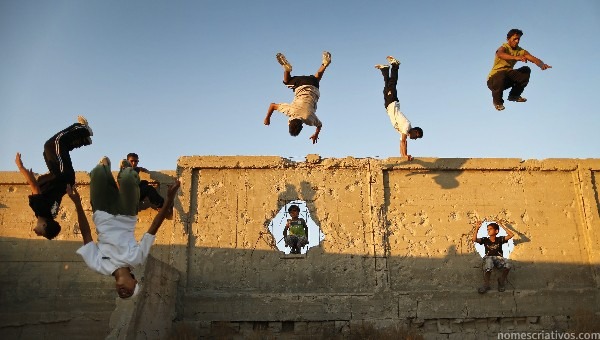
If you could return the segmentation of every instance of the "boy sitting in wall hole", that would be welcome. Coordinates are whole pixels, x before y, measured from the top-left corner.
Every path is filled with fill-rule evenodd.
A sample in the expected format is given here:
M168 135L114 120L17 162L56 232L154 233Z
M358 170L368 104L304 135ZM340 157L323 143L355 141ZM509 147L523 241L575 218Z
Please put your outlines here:
M507 231L507 236L498 236L500 229L500 225L496 222L492 222L487 225L487 229L488 237L477 237L479 227L486 221L484 220L483 222L479 221L475 224L472 237L472 241L484 246L485 252L483 258L483 279L484 281L483 286L478 289L479 294L483 294L490 290L490 278L494 267L502 270L501 276L498 279L498 292L504 292L507 276L511 268L510 264L503 255L502 245L512 239L514 235L508 228L502 228Z
M303 218L299 218L300 209L298 205L292 204L288 209L291 219L288 219L285 228L284 226L283 234L285 242L285 246L291 248L290 254L301 254L301 248L309 243L308 238L308 227L306 222ZM289 235L287 234L289 229Z

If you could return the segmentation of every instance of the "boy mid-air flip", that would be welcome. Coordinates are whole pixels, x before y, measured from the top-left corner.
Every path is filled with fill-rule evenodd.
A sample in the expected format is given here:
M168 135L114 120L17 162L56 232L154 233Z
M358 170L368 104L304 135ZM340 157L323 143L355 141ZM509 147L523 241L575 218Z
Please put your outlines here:
M400 62L392 56L388 56L387 59L390 64L390 65L383 65L379 64L374 67L381 70L384 80L384 87L383 91L384 99L384 105L393 126L401 135L400 148L401 156L409 161L413 159L413 157L407 153L407 136L411 139L423 138L423 130L419 127L412 127L410 122L400 110L400 105L396 89L398 77L398 71ZM391 73L390 70L390 66L391 64Z
M331 54L324 50L322 58L322 63L315 75L301 76L291 76L292 67L283 54L279 53L276 56L277 60L282 66L284 70L283 83L294 90L294 100L290 103L271 103L264 121L264 125L270 125L270 118L274 110L281 112L289 117L288 122L290 136L298 136L302 129L304 124L316 127L316 131L310 138L314 144L317 143L322 124L316 115L317 103L320 97L319 86L320 81L326 69L331 62Z
M16 154L15 162L19 170L30 186L32 193L29 197L29 204L37 219L36 225L32 230L38 235L51 240L61 232L61 226L55 219L67 189L67 185L75 185L75 174L69 152L76 148L92 144L91 136L94 134L83 116L78 116L78 122L57 133L45 142L43 155L49 172L40 176L36 179L31 169L26 169L22 161L20 152Z
M507 34L507 42L499 47L496 52L493 66L488 76L487 85L492 93L494 108L499 111L504 110L503 91L511 87L507 100L515 102L525 102L526 98L520 97L529 81L531 70L527 65L515 70L513 68L518 61L525 62L531 61L541 69L545 70L552 67L532 55L526 50L519 46L520 39L523 33L520 29L511 29Z
M122 161L123 168L119 172L116 183L111 171L110 161L107 157L103 157L100 162L90 173L90 200L93 213L92 218L96 227L97 243L93 241L91 230L76 188L68 185L67 192L74 203L77 213L79 225L84 245L77 250L89 268L103 275L112 275L115 279L117 293L120 298L130 298L138 289L137 281L133 275L132 270L145 263L157 233L167 214L168 209L161 209L154 218L149 228L140 241L136 242L134 234L137 218L139 199L139 175L126 160ZM180 186L178 179L169 187L163 207L172 207L175 196Z

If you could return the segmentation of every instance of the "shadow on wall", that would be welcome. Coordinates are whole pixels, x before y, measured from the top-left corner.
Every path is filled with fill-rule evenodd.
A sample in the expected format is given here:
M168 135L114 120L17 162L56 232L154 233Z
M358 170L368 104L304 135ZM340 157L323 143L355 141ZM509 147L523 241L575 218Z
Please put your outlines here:
M443 189L452 189L457 187L460 185L458 178L465 170L444 170L444 168L455 169L460 168L467 160L467 158L454 158L452 159L437 159L433 162L426 162L419 159L413 159L412 163L418 164L428 168L434 168L440 170L426 170L407 174L407 176L422 174L427 174L429 175L434 174L433 178L436 184L437 184Z
M310 213L311 217L317 225L322 225L317 211L315 208L314 203L316 192L311 183L303 180L300 184L300 190L297 189L295 185L289 184L285 184L285 190L280 192L278 195L278 199L276 209L273 211L279 211L287 202L295 200L301 200L306 202Z
M465 170L453 170L461 167L469 158L439 158L432 162L424 161L416 158L411 161L405 161L398 163L391 164L386 164L386 166L391 167L398 165L405 165L416 164L421 165L427 169L414 170L405 176L426 175L432 175L434 181L443 189L452 189L458 187L460 184L458 178ZM388 171L384 171L384 177L387 172Z
M600 297L594 278L593 266L585 264L511 261L513 265L506 293L491 291L483 297L475 291L481 283L481 259L472 248L463 253L454 246L449 247L440 258L400 256L375 257L326 253L319 247L312 248L305 257L290 260L277 251L256 250L257 256L252 256L252 249L199 248L180 245L154 245L151 252L159 261L173 252L187 253L188 262L197 264L188 268L187 280L181 282L176 316L165 316L183 320L201 322L224 321L294 321L409 319L516 317L552 315L571 315L581 308L598 312ZM39 333L49 338L87 335L106 337L111 312L115 307L114 278L92 272L75 252L81 242L36 240L1 237L0 245L0 332L11 339Z

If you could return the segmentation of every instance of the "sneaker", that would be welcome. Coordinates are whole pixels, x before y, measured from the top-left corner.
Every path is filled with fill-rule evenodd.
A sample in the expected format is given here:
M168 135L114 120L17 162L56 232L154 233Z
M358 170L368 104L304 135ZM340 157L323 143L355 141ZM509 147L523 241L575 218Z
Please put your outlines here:
M91 128L88 123L87 119L83 116L79 115L77 118L77 120L80 124L84 125L89 132L90 136L93 136L93 132Z
M388 68L391 66L387 65L378 64L376 65L375 66L376 69L381 69L379 70Z
M326 67L331 63L331 53L326 51L324 51L322 57L322 65Z
M507 99L507 100L515 102L526 102L527 100L526 98L522 97L514 98L516 97L510 97L510 95Z
M388 62L392 65L400 65L400 61L396 59L392 56L387 56L387 58Z
M494 106L497 111L501 111L505 109L504 105L502 104L496 104L498 105L494 105Z
M282 65L285 71L290 72L292 71L292 66L287 60L285 56L281 53L277 53L276 56L277 61Z
M109 168L110 170L111 164L110 160L107 156L103 156L98 163L98 164L106 166L110 167Z

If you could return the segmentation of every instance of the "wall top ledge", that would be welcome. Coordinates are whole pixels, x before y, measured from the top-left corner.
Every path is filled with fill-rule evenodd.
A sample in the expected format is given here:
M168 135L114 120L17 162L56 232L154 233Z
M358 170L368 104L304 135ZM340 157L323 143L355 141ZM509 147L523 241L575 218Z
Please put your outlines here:
M523 160L516 158L416 158L410 161L397 157L384 159L364 158L355 158L350 156L343 158L323 158L315 154L308 154L305 161L299 162L277 156L183 156L178 159L178 168L189 168L212 169L220 168L259 169L288 168L363 168L370 167L371 169L379 167L384 170L405 169L446 170L498 170L573 171L578 169L595 170L600 170L600 159L579 159L553 158L541 160L532 159L528 160Z
M552 158L541 160L532 159L526 160L515 158L415 158L411 162L399 157L393 157L385 159L347 157L343 158L323 158L316 154L308 154L305 161L299 162L277 156L181 156L178 160L177 167L179 171L185 169L269 169L302 168L332 169L345 168L349 169L358 168L369 168L373 170L379 168L384 171L403 170L484 170L507 171L572 171L579 170L600 171L600 158L577 159L559 158ZM170 182L176 175L176 170L163 170L159 171L153 171L151 175L142 174L145 179L161 182ZM17 171L0 171L0 184L21 184L25 183L23 176ZM76 183L89 183L89 173L85 171L76 171ZM113 172L116 178L117 172Z

